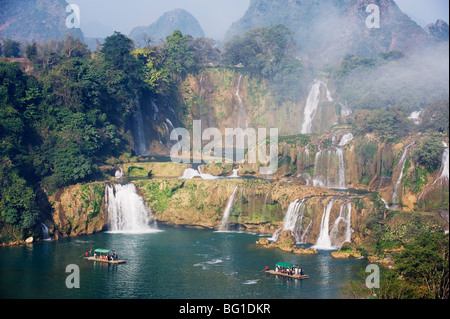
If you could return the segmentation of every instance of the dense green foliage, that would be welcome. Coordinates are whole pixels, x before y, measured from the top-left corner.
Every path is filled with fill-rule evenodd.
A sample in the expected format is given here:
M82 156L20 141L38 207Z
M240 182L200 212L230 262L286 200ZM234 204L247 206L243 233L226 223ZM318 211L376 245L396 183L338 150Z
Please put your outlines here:
M20 56L20 42L10 39L8 39L3 42L3 55L8 58L15 58ZM0 55L1 57L1 53Z
M347 296L358 298L369 296L375 296L380 299L448 299L449 295L449 240L446 234L425 232L418 236L410 243L405 246L405 249L394 257L396 267L392 269L381 269L380 288L374 289L367 288L364 281L350 281L344 291ZM360 275L364 279L367 275L367 273Z

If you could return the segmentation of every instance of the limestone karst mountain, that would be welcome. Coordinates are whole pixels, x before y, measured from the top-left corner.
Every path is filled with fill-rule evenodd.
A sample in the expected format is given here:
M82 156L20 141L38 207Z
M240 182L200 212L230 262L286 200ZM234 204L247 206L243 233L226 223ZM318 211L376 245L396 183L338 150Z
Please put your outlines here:
M363 56L373 56L383 52L395 50L404 52L409 51L431 40L425 30L403 13L393 0L379 0L375 1L363 0L347 0L343 1L329 0L320 1L306 0L285 0L281 1L265 0L252 0L248 9L242 18L231 26L226 35L225 40L252 28L279 23L282 23L295 32L294 37L300 57L319 60L323 63L331 62L341 58L348 53ZM366 22L374 12L367 9L369 4L375 4L379 7L380 28L369 28Z
M165 39L168 35L172 34L174 30L180 30L183 34L190 35L195 38L200 37L205 37L204 32L196 18L184 9L175 9L165 13L155 22L147 26L142 26L136 27L131 31L129 36L134 40L136 45L145 45L146 38L150 38L152 41L157 42L161 39Z

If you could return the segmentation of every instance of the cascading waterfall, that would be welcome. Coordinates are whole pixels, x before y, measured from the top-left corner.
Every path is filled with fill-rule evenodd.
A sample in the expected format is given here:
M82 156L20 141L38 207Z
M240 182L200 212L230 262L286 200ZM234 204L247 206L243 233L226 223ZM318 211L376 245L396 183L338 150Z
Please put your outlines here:
M239 77L237 88L235 94L238 99L238 110L237 127L240 128L244 129L248 128L248 124L247 117L243 102L240 96L240 88L241 80L243 75L241 74Z
M121 166L120 165L119 170L118 168L115 172L115 178L120 179L123 177L124 173L123 171L123 167Z
M398 195L402 180L404 167L406 161L408 149L416 142L413 142L407 146L404 151L396 167L396 171L400 171L399 176L394 187L394 189L391 202L392 202L391 208L396 209L400 208L399 207L399 202L398 204L399 197Z
M351 227L351 213L352 209L351 202L347 202L340 205L340 212L338 217L335 221L332 229L330 233L331 242L332 246L336 247L340 247L344 242L351 242L351 235L353 231ZM341 235L340 227L338 226L342 223L346 224L345 225L345 233Z
M237 178L239 177L238 173L238 169L232 169L232 174L228 177L231 178Z
M324 211L322 217L320 229L320 233L318 239L316 243L313 247L317 249L327 250L331 250L336 248L332 246L329 231L329 227L330 213L332 208L335 201L335 199L331 199L328 203L325 209L325 207L324 206Z
M307 98L306 104L304 110L304 117L302 125L301 134L308 134L312 133L312 122L314 118L318 108L320 100L320 87L323 85L326 89L326 94L328 102L332 102L333 100L327 86L324 82L318 80L314 80L311 88Z
M421 193L418 198L418 200L421 200L424 195L428 193L429 190L439 182L441 184L441 188L443 183L448 185L449 183L449 148L447 144L443 141L442 143L445 149L444 150L441 161L441 167L439 175L431 185L424 189Z
M301 200L297 199L290 203L283 221L283 227L277 229L270 239L272 241L277 241L280 233L284 231L290 231L293 236L294 236L296 243L304 243L306 236L311 225L312 220L306 230L303 230L302 226L303 222L304 212L306 207L306 203L307 199L305 198Z
M106 204L109 223L109 231L115 233L148 233L158 231L155 219L145 204L144 200L138 193L135 185L131 183L126 185L116 184L110 184L106 185L105 193L106 195Z
M316 187L342 189L346 189L346 175L344 159L344 153L342 147L353 139L353 135L349 133L344 135L339 144L336 146L336 137L333 135L333 147L324 150L320 150L316 153L314 170L313 181L313 186Z
M214 179L218 179L221 177L211 175L211 174L202 173L201 170L201 166L199 166L196 170L192 168L186 168L184 172L180 179L192 179L196 177L201 177L199 178L210 180Z
M49 230L47 226L43 223L41 223L42 237L43 237L42 239L46 241L50 240Z
M138 98L137 102L138 106L137 107L137 111L136 115L134 119L135 127L134 132L134 136L135 150L136 154L141 155L148 155L148 151L147 149L144 130L143 117L141 104Z
M228 231L229 229L229 220L231 211L234 203L234 199L238 186L235 186L231 195L228 200L226 207L224 211L219 231Z
M441 168L439 177L433 182L433 186L434 185L439 181L447 181L448 184L449 178L449 149L448 145L444 142L442 142L443 145L445 149L444 148L444 152L442 156L441 164Z

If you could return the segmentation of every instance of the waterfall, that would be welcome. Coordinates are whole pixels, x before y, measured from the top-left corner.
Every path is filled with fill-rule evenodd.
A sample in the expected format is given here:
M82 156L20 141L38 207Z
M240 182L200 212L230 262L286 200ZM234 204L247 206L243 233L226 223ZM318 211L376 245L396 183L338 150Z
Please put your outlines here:
M151 103L153 110L154 114L153 115L153 120L156 121L159 111L158 107L156 105L152 99Z
M50 240L49 230L47 226L43 223L41 223L41 227L43 240L47 241Z
M449 183L449 149L448 145L444 142L442 142L443 145L445 149L444 150L441 161L441 167L439 175L431 185L424 189L421 193L418 198L418 201L422 199L423 195L427 194L430 189L431 188L438 182L440 182L442 188L442 183Z
M329 188L342 189L346 189L345 165L344 160L343 150L339 147L334 147L327 150L320 151L316 153L313 180L313 186L316 187Z
M329 232L329 227L330 213L334 203L335 199L331 199L328 203L326 209L324 206L324 211L322 217L319 237L316 243L313 247L317 249L330 250L334 249L336 248L331 245L331 240Z
M342 189L346 189L346 174L343 149L341 147L347 144L353 139L353 135L351 133L343 134L343 136L338 144L336 140L337 134L333 135L332 140L333 147L323 150L319 148L319 152L316 153L313 180L313 186L316 187Z
M437 183L436 182L444 180L446 180L448 184L449 178L449 149L448 145L444 142L442 142L443 145L445 149L444 148L444 152L442 156L441 165L441 169L439 177L434 181L433 185Z
M247 117L244 106L243 102L240 96L240 85L242 77L242 73L239 77L237 88L235 94L238 99L238 113L237 124L237 128L241 128L244 129L248 128L248 124Z
M391 203L392 201L392 208L394 209L398 209L399 205L398 200L398 192L401 185L401 183L403 175L403 171L407 156L408 149L416 142L413 142L406 147L396 167L396 171L400 170L400 173L395 185L393 193Z
M302 226L303 219L304 215L303 215L305 208L306 199L301 200L297 199L289 204L285 217L283 221L283 227L282 227L275 231L270 240L277 241L279 234L283 231L290 231L293 236L295 237L296 243L303 243L306 235L307 231L303 231Z
M422 111L420 110L421 111L416 111L412 112L408 118L409 119L411 119L414 123L415 125L419 125L420 123L419 118Z
M316 113L320 100L320 87L323 82L315 80L311 88L307 98L306 104L304 110L304 117L301 132L303 134L308 134L312 133L312 121Z
M148 155L148 152L146 144L145 137L143 119L142 109L140 101L138 99L137 104L138 102L137 113L134 119L135 128L134 131L134 135L135 151L137 155Z
M347 117L352 114L352 111L346 102L345 104L339 103L340 107L340 115L343 117Z
M314 118L318 108L320 100L320 88L323 84L326 90L326 97L329 102L333 101L331 94L327 86L324 82L318 80L314 80L306 101L306 104L304 110L304 117L301 130L301 134L308 134L312 133L312 122Z
M122 178L124 174L123 172L123 168L121 165L120 168L115 171L115 178L120 179Z
M124 185L118 184L110 185L106 185L106 204L109 223L109 231L115 233L146 233L158 231L155 219L147 207L142 197L137 192L136 186L131 183Z
M233 206L235 194L238 187L239 186L235 186L231 195L228 200L226 207L224 211L219 231L227 231L229 227L229 219L231 211Z
M351 202L346 202L348 203L343 203L340 207L340 212L338 217L335 221L332 229L330 232L331 243L332 243L334 247L339 247L345 242L351 242L351 235L353 231L351 227L351 211L352 209ZM341 223L345 223L346 226L344 234L341 235L339 225Z
M230 178L237 178L239 177L238 173L238 169L234 169L233 168L232 173L229 177Z
M201 166L199 166L197 170L190 168L185 169L184 173L183 174L180 178L181 179L192 179L196 177L199 177L203 179L207 179L209 180L214 179L218 179L221 177L214 176L210 174L202 173L201 170Z
M354 139L354 137L352 133L347 133L343 135L339 143L340 148L341 147L344 146Z

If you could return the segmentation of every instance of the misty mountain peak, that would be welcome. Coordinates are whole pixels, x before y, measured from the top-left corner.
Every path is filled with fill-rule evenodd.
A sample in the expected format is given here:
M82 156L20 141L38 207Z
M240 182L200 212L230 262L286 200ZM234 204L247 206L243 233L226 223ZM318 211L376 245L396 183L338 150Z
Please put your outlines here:
M425 27L425 32L434 39L438 41L449 41L449 25L444 21L439 19L434 23L430 24Z
M205 36L204 32L196 18L186 10L178 8L165 13L155 22L146 27L142 26L134 28L129 35L134 40L137 45L143 45L146 37L150 37L155 42L165 38L176 30L180 30L185 35L190 35L195 38L201 37Z

